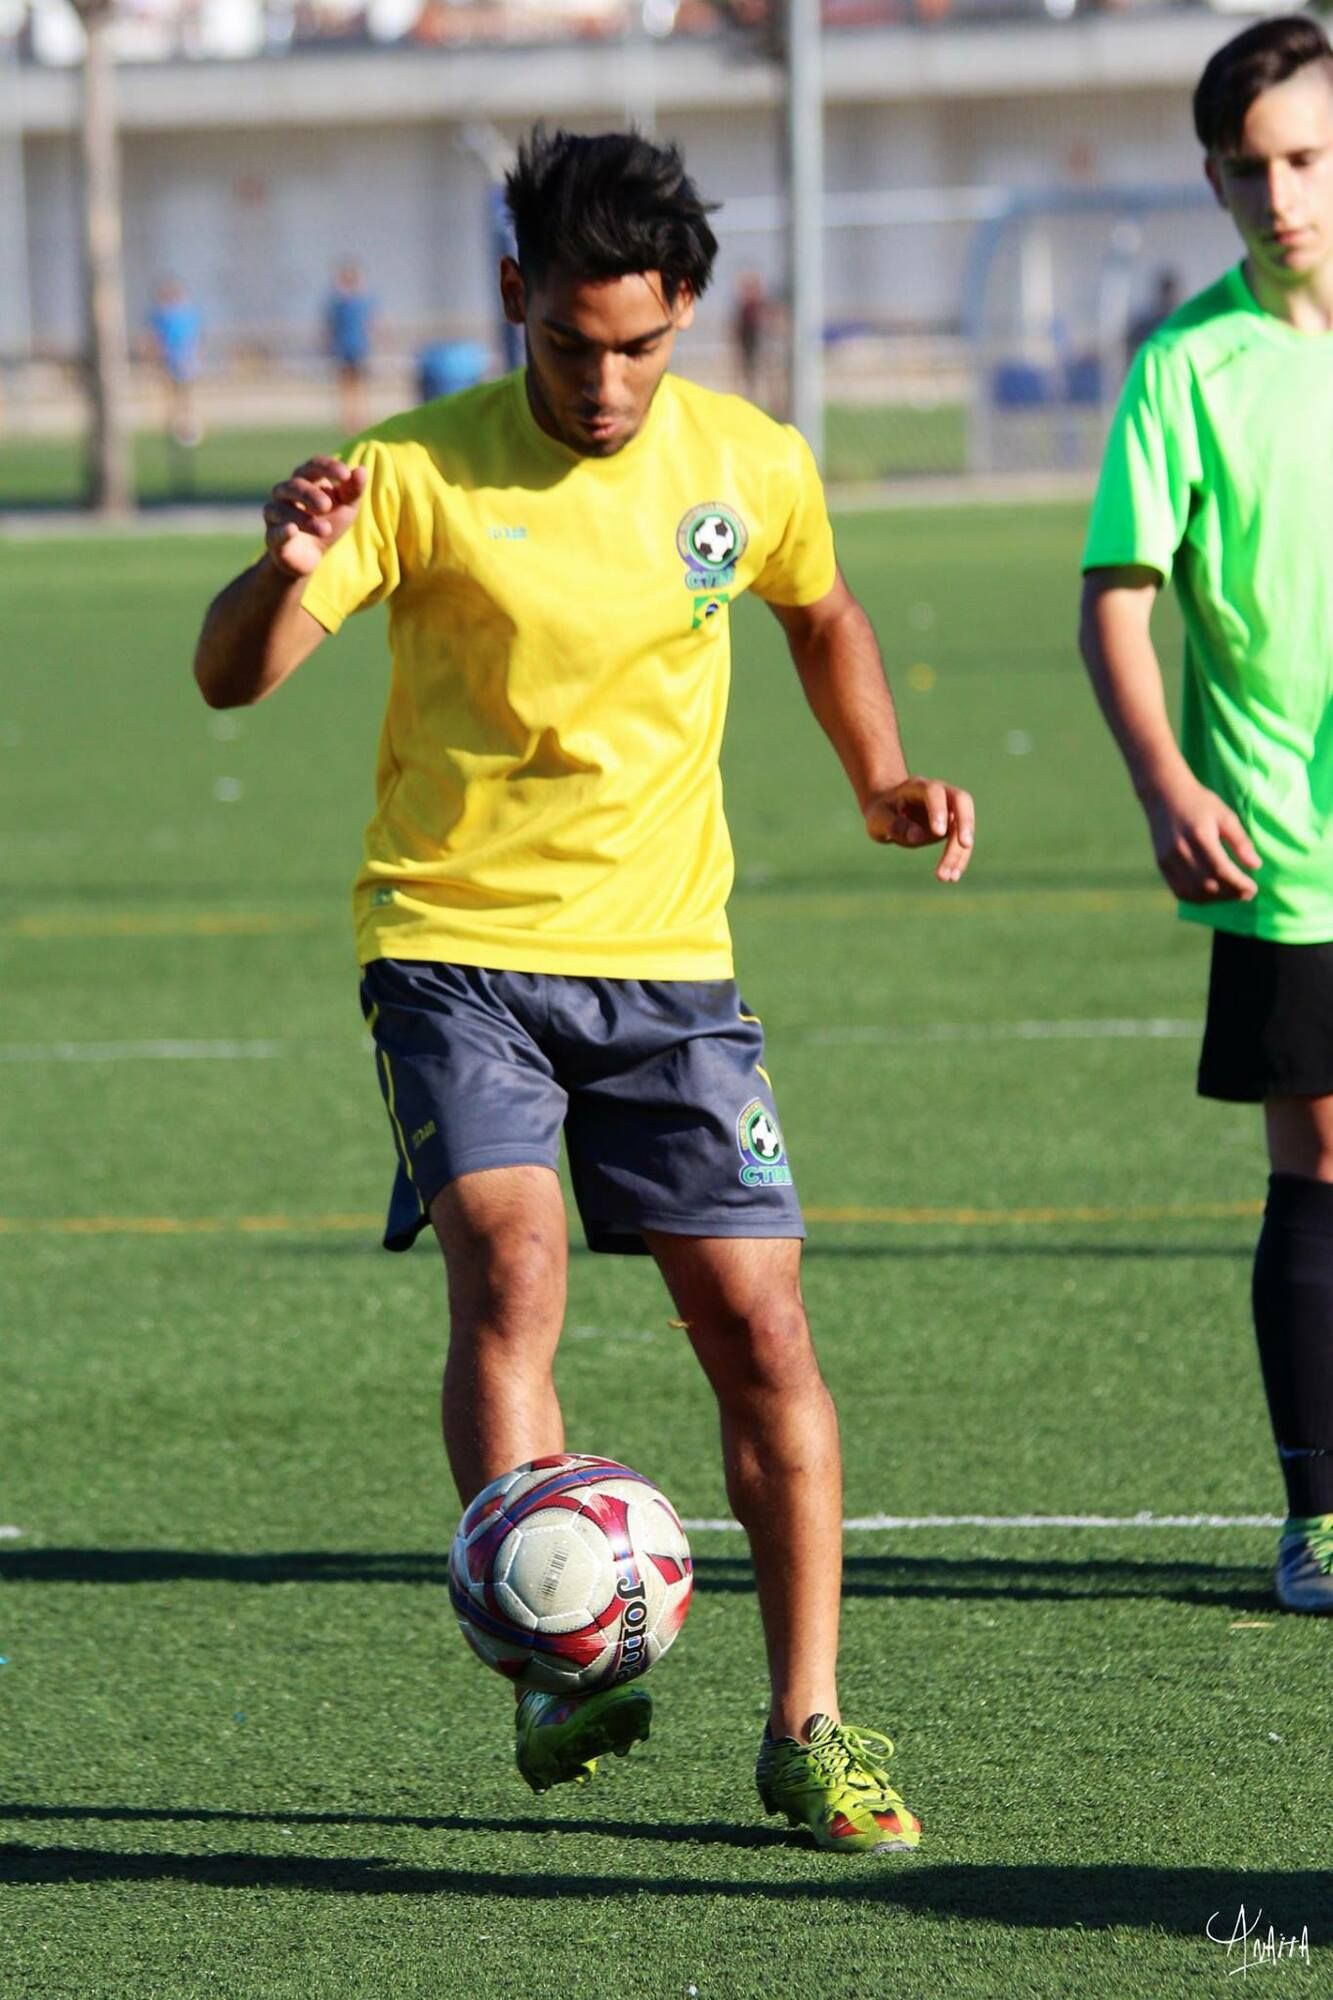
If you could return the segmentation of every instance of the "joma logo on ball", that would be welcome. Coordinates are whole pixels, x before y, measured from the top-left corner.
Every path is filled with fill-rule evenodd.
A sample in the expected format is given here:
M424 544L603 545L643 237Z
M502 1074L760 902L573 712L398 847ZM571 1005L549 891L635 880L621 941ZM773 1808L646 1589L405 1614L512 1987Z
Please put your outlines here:
M641 1578L621 1578L617 1584L617 1594L623 1601L621 1624L623 1636L621 1662L615 1678L620 1680L632 1677L639 1672L645 1647L644 1629L647 1619L646 1591Z

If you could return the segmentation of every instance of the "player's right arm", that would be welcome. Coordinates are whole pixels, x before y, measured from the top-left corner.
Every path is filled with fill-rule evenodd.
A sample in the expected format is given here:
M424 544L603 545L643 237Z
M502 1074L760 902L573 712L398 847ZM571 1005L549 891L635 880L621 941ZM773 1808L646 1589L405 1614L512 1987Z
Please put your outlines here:
M316 648L327 632L302 603L306 585L329 549L354 521L368 480L364 466L351 469L339 458L312 457L272 490L264 506L266 554L224 588L208 608L196 649L193 672L206 703L218 709L249 705L272 693Z
M1147 819L1157 865L1177 898L1190 903L1253 899L1258 891L1251 872L1262 864L1237 813L1195 777L1179 747L1169 718L1160 663L1150 632L1151 613L1162 580L1155 569L1140 565L1088 569L1084 578L1079 634L1081 651L1103 713L1123 757Z

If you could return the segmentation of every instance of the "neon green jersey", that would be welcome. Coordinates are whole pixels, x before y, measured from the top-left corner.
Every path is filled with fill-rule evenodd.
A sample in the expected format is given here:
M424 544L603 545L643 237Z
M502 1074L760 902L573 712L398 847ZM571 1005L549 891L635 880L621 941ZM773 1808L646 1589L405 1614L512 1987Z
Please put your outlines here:
M1253 902L1180 906L1183 917L1232 931L1293 943L1333 941L1333 574L1328 555L1333 526L1333 335L1302 334L1258 306L1239 266L1176 312L1139 350L1112 424L1083 557L1085 569L1140 563L1173 580L1187 632L1181 742L1194 774L1238 812L1263 860Z
M832 536L818 474L805 441L744 401L664 376L640 433L613 457L583 457L544 434L532 417L521 372L377 425L346 457L369 468L369 484L354 524L326 556L304 592L303 605L331 633L350 612L388 598L392 678L378 761L377 802L355 895L359 955L457 962L513 970L649 979L725 979L733 969L725 908L733 873L718 767L730 676L729 604L745 589L787 606L817 602L836 581Z

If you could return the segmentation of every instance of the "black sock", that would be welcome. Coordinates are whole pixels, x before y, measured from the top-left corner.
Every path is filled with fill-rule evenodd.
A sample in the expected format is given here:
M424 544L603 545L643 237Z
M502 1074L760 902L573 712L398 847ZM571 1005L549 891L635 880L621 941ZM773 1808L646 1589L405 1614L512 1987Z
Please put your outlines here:
M1254 1261L1253 1308L1262 1372L1291 1515L1308 1516L1333 1512L1333 1184L1276 1172L1270 1176L1268 1202Z

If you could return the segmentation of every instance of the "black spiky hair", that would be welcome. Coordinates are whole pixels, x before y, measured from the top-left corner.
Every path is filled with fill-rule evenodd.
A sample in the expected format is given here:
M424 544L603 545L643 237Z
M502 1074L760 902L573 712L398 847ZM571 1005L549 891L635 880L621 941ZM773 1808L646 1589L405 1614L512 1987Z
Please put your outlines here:
M525 277L538 282L556 265L580 279L595 281L650 271L660 272L668 303L685 284L698 297L710 281L718 245L706 217L717 205L702 201L675 146L656 144L635 131L580 135L560 130L551 135L539 124L519 149L516 162L505 182L506 203L514 226L518 264Z

